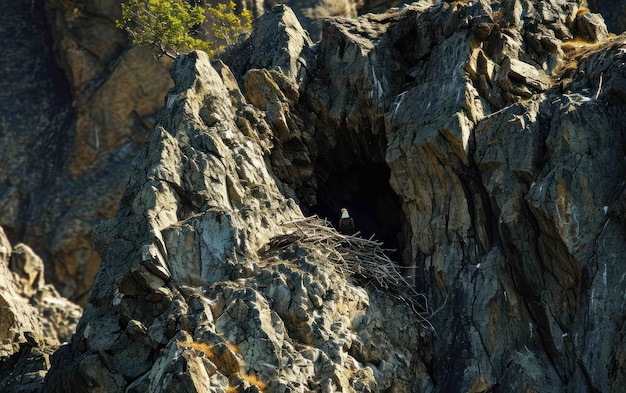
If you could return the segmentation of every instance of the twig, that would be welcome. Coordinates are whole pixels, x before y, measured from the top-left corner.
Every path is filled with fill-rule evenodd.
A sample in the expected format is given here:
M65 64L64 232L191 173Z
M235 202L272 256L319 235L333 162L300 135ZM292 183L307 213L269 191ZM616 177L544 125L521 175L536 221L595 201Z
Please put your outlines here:
M599 80L599 84L598 89L595 95L594 99L597 100L601 92L603 80L603 73L601 73L600 76Z

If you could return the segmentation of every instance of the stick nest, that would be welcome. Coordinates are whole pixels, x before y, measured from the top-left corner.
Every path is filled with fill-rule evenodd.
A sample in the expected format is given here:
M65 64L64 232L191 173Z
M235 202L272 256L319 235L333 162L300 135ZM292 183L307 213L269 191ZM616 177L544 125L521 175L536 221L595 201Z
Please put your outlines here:
M276 251L287 247L294 243L298 243L304 246L314 246L321 251L337 272L363 286L372 284L376 289L383 291L407 303L425 327L433 329L428 319L433 313L427 302L427 298L416 290L399 271L399 266L391 260L387 254L393 250L385 249L382 242L374 240L373 236L368 239L360 237L356 234L352 235L344 235L337 232L328 221L312 216L301 220L293 221L283 224L287 232L271 239L262 252Z

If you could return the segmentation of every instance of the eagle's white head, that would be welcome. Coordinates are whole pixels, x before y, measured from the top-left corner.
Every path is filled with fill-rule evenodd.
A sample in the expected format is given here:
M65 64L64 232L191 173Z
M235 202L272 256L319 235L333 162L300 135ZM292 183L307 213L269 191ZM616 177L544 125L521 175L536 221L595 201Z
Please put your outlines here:
M346 208L342 208L341 211L341 218L348 218L350 217L347 209Z

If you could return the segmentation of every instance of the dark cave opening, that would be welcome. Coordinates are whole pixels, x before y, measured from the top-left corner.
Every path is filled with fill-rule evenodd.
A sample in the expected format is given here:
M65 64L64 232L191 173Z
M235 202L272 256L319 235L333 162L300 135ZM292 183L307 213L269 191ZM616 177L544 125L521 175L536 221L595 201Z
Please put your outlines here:
M311 213L316 214L321 218L325 218L337 229L341 208L346 208L355 222L355 229L360 232L358 236L382 241L385 249L394 250L388 254L390 258L398 263L402 263L402 212L399 198L389 184L390 171L385 162L377 163L370 162L366 163L353 163L346 168L338 168L334 170L329 170L325 179L318 179L317 198L317 204L311 207Z

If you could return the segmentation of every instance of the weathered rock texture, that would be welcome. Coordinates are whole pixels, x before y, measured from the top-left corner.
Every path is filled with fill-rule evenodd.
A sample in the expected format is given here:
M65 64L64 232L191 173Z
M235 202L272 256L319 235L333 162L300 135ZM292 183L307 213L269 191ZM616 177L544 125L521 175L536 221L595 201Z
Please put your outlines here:
M177 59L172 74L175 84L136 163L116 218L101 225L95 242L104 262L72 342L57 352L47 379L48 390L60 392L107 391L261 391L602 392L621 392L624 381L624 270L620 264L624 249L624 165L623 140L626 42L622 36L609 42L601 17L580 13L576 2L475 2L416 4L386 14L326 21L321 43L313 47L288 7L277 8L255 23L256 30L248 40L213 63L198 51ZM360 214L382 217L368 229L391 229L402 252L397 258L437 312L429 319L437 334L432 336L406 304L374 289L360 289L335 270L327 255L306 236L277 250L276 236L299 230L285 223L303 218L301 211L322 211L354 202Z
M264 0L264 10L269 10L275 6L280 5L286 5L293 10L303 27L308 31L312 38L316 41L321 37L323 20L328 17L340 17L355 18L359 15L371 12L382 12L389 8L405 4L400 0ZM250 0L242 0L243 4L250 9L254 10L259 8L255 6L256 1ZM434 0L421 0L422 3L432 4Z
M626 198L624 153L626 37L610 38L601 16L580 10L580 1L491 1L421 2L378 15L365 15L357 20L338 18L324 22L322 40L314 46L287 7L278 7L256 22L252 36L212 63L199 51L179 58L172 72L174 83L143 147L137 156L115 218L100 225L95 241L103 261L84 314L70 343L56 352L46 379L47 392L265 391L526 392L621 392L625 383L624 232ZM311 234L281 245L276 241L303 230L296 225L305 213L334 214L344 205L350 209L362 234L376 233L399 249L395 257L408 278L428 298L434 335L403 301L369 286L361 287L339 273Z
M95 241L104 261L81 322L70 345L57 352L52 372L48 375L48 390L57 392L102 390L113 392L221 391L228 389L251 391L298 391L350 389L356 383L360 390L373 391L395 387L404 391L416 381L410 370L420 362L414 355L419 337L416 320L409 307L380 295L370 298L365 290L349 284L314 246L295 246L280 252L266 246L271 238L287 231L280 224L304 218L296 204L279 191L284 187L269 171L260 142L274 128L268 124L259 129L251 127L247 116L255 115L260 123L266 113L246 103L231 73L220 61L213 66L204 52L193 52L177 60L172 71L176 86L169 92L152 134L137 159L117 218L102 225ZM393 309L401 320L386 324L386 314Z
M50 355L64 342L69 340L75 329L82 312L80 307L61 297L51 284L46 285L43 279L44 269L42 260L25 244L18 244L13 248L0 226L0 384L3 392L31 392L43 388L43 380L50 366Z
M0 31L6 50L0 61L3 69L0 93L0 155L3 159L0 165L0 222L13 242L26 242L44 259L48 281L54 283L63 295L84 304L101 260L92 247L95 228L100 220L114 217L129 174L130 164L154 123L154 113L163 105L163 97L172 83L167 76L170 65L165 57L156 63L146 50L129 47L127 39L114 23L120 13L119 0L46 1L19 0L0 5ZM332 15L352 16L392 6L402 6L402 1L357 0L345 1L287 1L316 41L322 28L320 17ZM612 22L617 16L618 2L590 1L592 11L607 10L605 17ZM275 1L245 0L240 3L258 16L279 2ZM368 168L377 177L387 177L388 173L375 168ZM387 224L397 227L401 226L400 218L391 218ZM430 6L435 1L421 0L422 7ZM390 203L387 196L378 203L383 206ZM517 7L520 11L529 7L520 3ZM547 37L542 45L552 45Z
M126 35L114 26L121 13L120 0L33 0L6 1L0 7L0 34L5 50L1 59L0 93L0 221L11 241L28 243L45 261L47 277L65 296L84 304L100 263L100 258L93 248L94 231L99 221L114 217L130 171L130 164L154 124L154 115L163 104L163 97L172 84L168 74L171 64L165 56L156 63L148 50L130 47ZM316 21L325 14L315 11L319 1L294 3L299 15L310 14L309 23ZM270 1L243 1L257 16L276 3ZM346 1L345 9L354 17L360 3Z
M0 6L1 33L7 49L0 61L3 69L2 78L0 137L0 222L13 242L23 242L30 245L46 261L48 281L54 283L64 295L75 300L85 302L101 259L93 248L94 228L100 220L114 216L129 173L130 164L153 124L153 115L162 106L164 93L172 85L168 75L169 65L162 62L156 63L148 51L138 48L128 49L126 37L113 23L120 13L119 1L68 1L7 1Z

